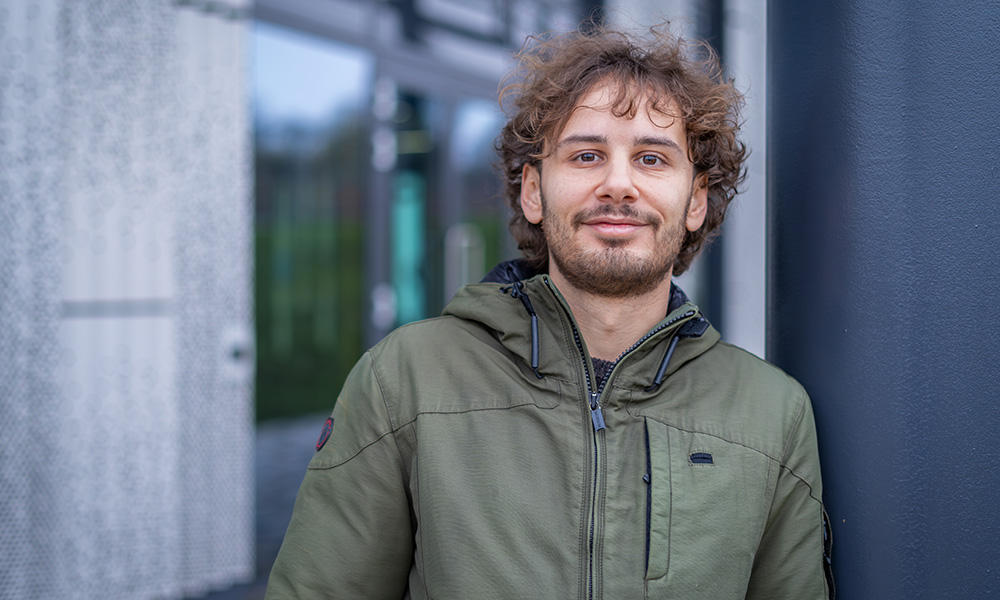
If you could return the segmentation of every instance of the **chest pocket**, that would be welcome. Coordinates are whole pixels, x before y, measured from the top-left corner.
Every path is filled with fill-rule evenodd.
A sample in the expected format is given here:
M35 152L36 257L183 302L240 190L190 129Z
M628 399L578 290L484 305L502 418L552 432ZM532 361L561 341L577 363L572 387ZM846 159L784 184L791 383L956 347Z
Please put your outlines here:
M663 593L687 599L700 598L743 598L756 551L769 509L768 491L776 474L777 465L762 453L706 434L684 431L647 418L646 423L648 461L647 552L646 583L649 597L658 597Z

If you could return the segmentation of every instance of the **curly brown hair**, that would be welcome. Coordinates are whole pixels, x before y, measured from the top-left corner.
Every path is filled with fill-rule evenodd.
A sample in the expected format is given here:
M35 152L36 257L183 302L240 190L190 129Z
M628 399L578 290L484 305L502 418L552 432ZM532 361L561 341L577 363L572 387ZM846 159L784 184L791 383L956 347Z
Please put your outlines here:
M618 91L610 106L614 116L632 118L648 93L650 110L681 118L685 125L689 154L697 175L707 180L708 209L704 224L694 232L687 231L672 274L682 274L702 248L717 236L728 206L745 176L746 147L736 136L744 97L725 76L717 55L707 43L685 41L670 34L669 23L651 28L649 41L641 41L625 33L601 27L590 27L549 39L530 37L516 57L520 65L505 78L500 94L500 104L510 116L495 143L505 178L505 196L514 213L509 228L525 256L537 269L547 269L548 249L541 227L526 220L520 204L521 178L525 163L537 168L583 96L599 84L610 82Z

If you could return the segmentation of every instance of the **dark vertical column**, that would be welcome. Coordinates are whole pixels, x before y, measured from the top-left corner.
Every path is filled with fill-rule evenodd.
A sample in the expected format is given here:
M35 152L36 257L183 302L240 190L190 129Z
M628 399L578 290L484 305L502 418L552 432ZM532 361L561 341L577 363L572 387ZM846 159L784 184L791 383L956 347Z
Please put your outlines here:
M723 226L723 233L704 248L699 259L702 271L701 292L697 300L701 309L714 326L725 336L726 332L725 311L723 307L724 285L724 265L723 260L725 239ZM725 29L723 0L700 0L695 8L695 37L706 41L718 56L723 56L726 51L724 33Z
M583 23L583 30L589 29L593 25L599 26L603 24L606 16L604 0L579 0L579 6L585 19L589 19L589 21Z
M997 141L1000 133L1000 15L994 2L984 0L945 5L927 0L820 2L772 0L769 6L769 211L770 217L769 358L804 383L813 398L819 430L826 500L835 532L834 560L839 594L843 599L984 598L1000 593L1000 368L1000 310L995 303L1000 289L1000 199Z

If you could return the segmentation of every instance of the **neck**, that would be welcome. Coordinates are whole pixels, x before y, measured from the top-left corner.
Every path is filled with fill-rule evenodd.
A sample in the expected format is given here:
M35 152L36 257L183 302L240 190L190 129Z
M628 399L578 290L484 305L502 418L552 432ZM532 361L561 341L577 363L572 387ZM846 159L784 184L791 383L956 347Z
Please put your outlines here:
M581 334L592 357L613 361L664 318L669 309L671 277L667 276L662 283L646 294L619 298L610 298L583 291L573 286L555 269L550 269L550 277L570 306Z

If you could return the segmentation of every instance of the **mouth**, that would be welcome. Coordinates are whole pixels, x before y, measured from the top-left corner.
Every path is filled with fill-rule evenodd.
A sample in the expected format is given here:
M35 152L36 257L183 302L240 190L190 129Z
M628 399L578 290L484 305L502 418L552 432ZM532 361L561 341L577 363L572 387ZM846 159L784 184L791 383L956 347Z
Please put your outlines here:
M580 222L580 226L584 226L601 236L614 237L623 237L633 235L641 229L653 225L649 221L638 218L613 215L601 215L584 219Z
M588 219L583 221L583 225L609 225L642 226L649 223L638 219L622 217L601 216Z

